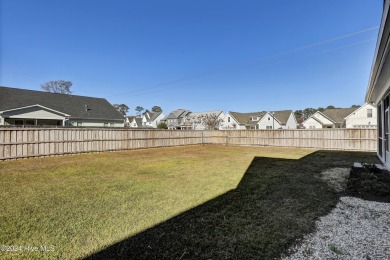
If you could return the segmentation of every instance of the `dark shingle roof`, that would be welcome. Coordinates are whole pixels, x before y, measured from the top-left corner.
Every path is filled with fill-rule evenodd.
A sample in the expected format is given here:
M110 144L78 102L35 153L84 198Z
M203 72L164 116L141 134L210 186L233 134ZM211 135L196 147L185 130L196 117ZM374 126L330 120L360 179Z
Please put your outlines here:
M181 117L183 117L189 114L190 112L191 114L191 111L183 109L180 109L173 111L167 116L160 121L166 121L168 119L177 119Z
M142 127L142 118L137 117L136 116L135 121L138 127Z
M282 124L286 124L292 112L292 110L283 110L281 111L274 111L274 117Z
M124 118L105 98L99 98L80 96L55 93L21 89L4 87L0 87L0 111L2 111L39 104L45 107L70 115L70 118L95 119L112 119L123 120ZM88 111L85 110L87 106Z
M147 121L149 122L153 122L162 112L147 112Z
M351 114L353 112L359 108L340 108L338 109L327 109L322 112L323 114L332 120L336 123L342 123L344 122L344 118Z

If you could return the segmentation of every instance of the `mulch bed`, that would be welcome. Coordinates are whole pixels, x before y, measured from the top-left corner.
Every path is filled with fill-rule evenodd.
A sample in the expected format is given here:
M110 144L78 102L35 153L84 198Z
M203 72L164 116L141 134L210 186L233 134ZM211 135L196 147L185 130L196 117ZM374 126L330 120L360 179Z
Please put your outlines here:
M361 198L366 200L390 203L390 175L389 171L380 169L376 167L372 164L363 164L363 167L352 167L347 185L346 192L345 190L347 196L351 196Z

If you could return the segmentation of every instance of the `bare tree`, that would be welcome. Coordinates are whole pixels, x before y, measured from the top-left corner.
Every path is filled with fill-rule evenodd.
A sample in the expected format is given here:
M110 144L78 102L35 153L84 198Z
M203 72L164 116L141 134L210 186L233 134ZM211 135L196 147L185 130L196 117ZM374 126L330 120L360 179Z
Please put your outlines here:
M202 124L205 128L207 130L218 130L222 123L223 123L223 119L219 117L220 116L214 113L212 114L207 114L198 116L195 120L195 123Z
M48 92L66 94L71 94L72 92L70 89L72 85L72 82L68 81L61 80L58 80L54 81L50 81L43 84L41 86L42 89Z

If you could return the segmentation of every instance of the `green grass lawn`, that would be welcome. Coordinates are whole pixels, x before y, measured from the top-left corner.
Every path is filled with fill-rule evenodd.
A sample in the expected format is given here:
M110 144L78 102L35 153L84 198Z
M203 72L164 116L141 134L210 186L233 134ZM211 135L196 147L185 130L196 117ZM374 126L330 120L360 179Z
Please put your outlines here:
M312 152L311 150L221 146L208 145L202 146L151 149L145 150L28 159L0 162L0 182L1 186L0 201L0 244L11 246L47 246L50 252L30 252L26 248L16 251L0 251L0 258L78 258L88 256L144 231L202 204L215 199L237 187L255 157L267 157L297 159Z

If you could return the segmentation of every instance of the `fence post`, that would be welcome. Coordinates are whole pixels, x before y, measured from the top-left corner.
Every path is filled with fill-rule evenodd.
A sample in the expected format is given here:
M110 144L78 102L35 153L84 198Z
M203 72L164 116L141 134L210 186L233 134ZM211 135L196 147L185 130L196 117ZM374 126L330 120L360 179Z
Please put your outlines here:
M228 146L229 144L228 136L228 132L226 131L225 130L226 136L225 134L226 140L226 141L225 145Z

